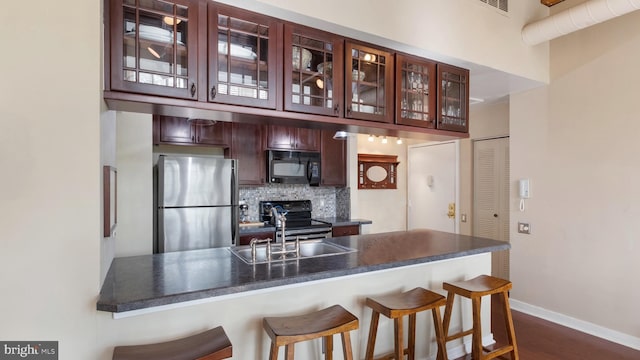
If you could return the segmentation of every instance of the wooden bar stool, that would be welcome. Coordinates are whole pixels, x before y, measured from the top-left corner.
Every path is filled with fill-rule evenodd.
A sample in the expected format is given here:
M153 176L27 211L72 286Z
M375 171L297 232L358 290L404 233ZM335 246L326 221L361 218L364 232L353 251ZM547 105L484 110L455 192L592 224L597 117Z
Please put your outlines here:
M203 360L217 360L230 358L232 355L232 345L222 327L217 327L210 330L191 336L176 340L166 342L144 345L120 346L114 347L112 360L184 360L188 359Z
M372 308L371 324L368 339L365 360L372 360L374 352L378 324L380 313L394 320L394 354L380 358L402 360L406 354L409 360L415 360L415 347L416 313L431 309L433 318L438 348L437 360L446 360L447 356L440 312L440 307L446 304L445 297L434 292L421 288L415 288L407 292L366 299L366 306ZM404 348L403 329L403 318L406 314L410 317L408 329L409 335L407 349Z
M264 317L263 322L264 328L272 340L270 351L269 359L276 360L278 356L278 351L280 346L285 346L285 360L294 360L294 343L323 337L325 342L325 360L333 360L333 335L340 333L342 337L344 360L353 360L349 331L354 330L358 328L358 318L339 305L334 305L328 308L311 313L297 316L277 317Z
M444 330L446 342L472 334L472 359L477 360L492 359L510 352L511 360L519 360L514 328L509 304L508 291L513 287L510 281L486 275L481 275L477 277L469 280L456 282L443 283L443 289L447 290L448 292L444 318ZM481 319L480 313L481 309L481 300L483 296L502 293L503 300L506 330L508 339L508 345L491 351L482 347ZM471 299L473 312L473 328L451 335L448 334L454 298L455 294Z

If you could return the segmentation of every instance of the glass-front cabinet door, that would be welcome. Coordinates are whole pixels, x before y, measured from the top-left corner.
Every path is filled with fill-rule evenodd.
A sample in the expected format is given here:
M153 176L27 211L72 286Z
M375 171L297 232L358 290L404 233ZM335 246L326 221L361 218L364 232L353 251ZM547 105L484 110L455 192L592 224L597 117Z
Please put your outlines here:
M396 123L406 125L430 128L435 128L436 100L436 63L423 59L401 54L396 54Z
M110 2L111 10L111 83L112 89L158 95L193 99L197 99L197 4L189 0L164 1L160 0L115 0Z
M208 100L214 102L276 109L277 88L276 78L277 56L277 41L281 31L281 26L275 19L262 15L217 4L209 3L209 29L208 46L209 62L208 66L209 76Z
M332 116L341 116L343 109L343 64L344 50L343 39L335 35L298 25L286 24L284 30L284 106L285 110Z
M393 81L394 67L392 54L385 51L353 43L347 41L345 46L346 58L345 71L346 117L349 118L393 123L394 109L393 104L394 98L393 89L394 85Z
M438 97L438 113L437 127L438 129L464 132L468 132L469 85L469 71L465 69L443 64L438 64L438 82L440 85L440 93Z

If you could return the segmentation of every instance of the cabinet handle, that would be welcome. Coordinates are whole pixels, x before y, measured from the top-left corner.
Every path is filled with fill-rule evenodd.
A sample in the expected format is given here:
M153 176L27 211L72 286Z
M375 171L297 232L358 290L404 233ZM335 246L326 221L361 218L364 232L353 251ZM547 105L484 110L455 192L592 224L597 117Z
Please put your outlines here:
M217 91L216 86L213 86L211 89L210 94L211 100L215 99L216 95L217 95Z
M336 105L334 109L336 115L339 115L340 111L340 105L339 103L337 104Z
M192 135L192 142L195 141L195 135Z
M352 106L350 105L348 106L347 107L347 116L351 116L352 108Z
M192 98L193 97L194 97L196 93L196 87L195 83L192 83L190 90Z

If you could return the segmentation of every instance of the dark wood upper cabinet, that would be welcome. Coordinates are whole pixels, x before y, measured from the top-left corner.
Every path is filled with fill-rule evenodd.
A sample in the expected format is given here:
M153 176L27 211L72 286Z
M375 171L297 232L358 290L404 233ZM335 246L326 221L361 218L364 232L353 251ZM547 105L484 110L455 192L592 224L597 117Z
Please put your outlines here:
M231 123L223 122L219 122L215 123L207 120L199 120L189 121L185 118L178 117L158 116L154 116L154 144L175 144L206 145L222 147L228 148L231 144Z
M321 180L320 185L325 186L345 187L347 183L346 174L346 141L333 139L334 131L322 131L321 140Z
M345 46L345 92L346 110L345 117L356 119L392 123L394 116L394 84L393 80L394 72L394 61L392 53L362 44L346 41Z
M269 149L284 150L311 151L320 151L320 131L313 129L299 128L283 126L267 125L266 146Z
M334 34L324 32L299 25L285 24L284 31L284 110L331 116L342 116L344 107L343 77L344 67L344 39Z
M326 124L357 127L361 131L411 131L452 135L468 133L469 103L469 70L438 63L405 54L396 54L391 50L217 2L201 0L106 0L105 24L109 27L105 34L105 87L104 98L110 108L115 110L153 112L162 107L171 107L173 115L190 116L192 107L199 110L231 114L235 121L257 123L256 117L264 115L272 119L269 124L285 124L295 126L294 121L306 122L304 126L324 128ZM319 149L320 142L318 134L309 138L302 134L279 134L264 145L276 149ZM173 137L166 142L193 144L198 134L207 144L212 136L205 131L191 135L192 128L163 129Z
M437 128L440 129L468 133L469 85L469 70L444 64L438 64L437 68L438 76L439 92L437 100L438 102Z
M263 144L263 126L251 124L233 123L232 127L233 131L233 136L231 150L231 158L238 159L238 181L240 185L260 185L265 183L266 172L265 165L266 162Z
M282 36L282 24L270 17L232 7L208 2L208 92L207 97L209 101L230 104L276 109L280 85L278 66L278 44Z
M111 88L115 90L187 99L197 100L198 58L197 40L198 36L198 2L190 0L175 0L169 1L151 0L137 2L133 0L110 0L110 64Z
M436 86L437 82L436 63L425 59L401 54L396 54L396 72L395 76L396 86L396 123L406 125L430 128L435 128L436 124Z

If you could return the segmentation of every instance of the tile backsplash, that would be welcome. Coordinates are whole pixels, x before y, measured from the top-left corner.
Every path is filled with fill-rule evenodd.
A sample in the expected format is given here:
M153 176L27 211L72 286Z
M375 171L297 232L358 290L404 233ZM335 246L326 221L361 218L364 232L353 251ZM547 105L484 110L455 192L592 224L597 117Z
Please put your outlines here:
M249 217L249 221L259 221L259 201L285 200L311 200L312 206L312 217L316 218L335 217L349 218L350 208L350 203L349 188L321 187L312 187L308 185L286 185L271 184L262 186L241 186L239 190L239 200L245 200L249 208L248 213Z

